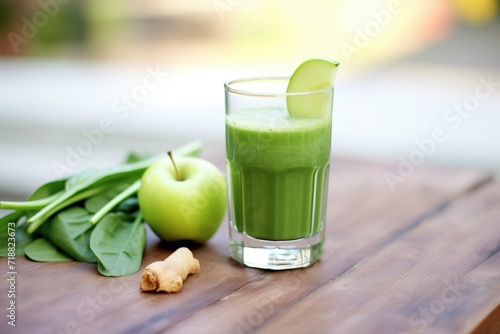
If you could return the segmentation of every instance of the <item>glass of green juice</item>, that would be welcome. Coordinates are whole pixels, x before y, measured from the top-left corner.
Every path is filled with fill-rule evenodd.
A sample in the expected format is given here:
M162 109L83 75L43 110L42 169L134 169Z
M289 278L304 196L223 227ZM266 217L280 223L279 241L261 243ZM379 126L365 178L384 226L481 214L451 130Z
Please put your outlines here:
M225 83L226 123L226 166L228 186L230 245L231 256L237 261L251 267L276 270L306 267L318 260L321 256L324 241L331 145L332 112L334 87L314 91L286 93L289 78L248 78ZM321 112L312 111L299 116L290 114L288 106L297 101L306 106L321 108Z

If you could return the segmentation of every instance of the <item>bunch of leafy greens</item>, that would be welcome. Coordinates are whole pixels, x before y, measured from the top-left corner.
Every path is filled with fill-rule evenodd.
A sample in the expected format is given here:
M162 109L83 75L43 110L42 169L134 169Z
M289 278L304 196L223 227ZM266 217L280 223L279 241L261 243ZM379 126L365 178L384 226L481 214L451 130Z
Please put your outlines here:
M111 168L87 170L70 177L53 181L42 185L24 202L16 202L0 201L0 209L15 210L0 219L0 257L8 257L25 255L34 261L49 262L75 261L98 263L98 271L104 276L123 276L131 274L139 270L142 262L143 253L146 245L146 232L137 199L137 192L140 186L140 179L146 168L165 156L157 156L143 160L132 154L125 164ZM174 156L197 156L201 150L201 142L193 141L173 151Z

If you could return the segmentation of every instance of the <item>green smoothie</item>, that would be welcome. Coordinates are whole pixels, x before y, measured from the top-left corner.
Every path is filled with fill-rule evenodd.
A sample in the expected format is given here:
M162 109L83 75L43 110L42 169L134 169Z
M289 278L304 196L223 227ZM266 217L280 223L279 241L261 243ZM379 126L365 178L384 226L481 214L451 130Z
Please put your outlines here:
M324 222L326 209L327 186L330 156L331 134L331 118L310 118L290 116L286 109L254 109L233 112L226 116L226 153L229 185L231 200L230 217L239 232L255 238L269 240L289 240L305 238L317 233Z

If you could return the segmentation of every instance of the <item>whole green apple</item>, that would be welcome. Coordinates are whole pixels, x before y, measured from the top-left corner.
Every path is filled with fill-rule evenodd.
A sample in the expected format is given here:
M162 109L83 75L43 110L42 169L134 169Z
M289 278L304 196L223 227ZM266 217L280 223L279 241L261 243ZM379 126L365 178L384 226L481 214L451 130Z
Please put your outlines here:
M193 241L199 243L203 243L209 240L215 233L219 227L225 215L227 203L225 180L218 168L206 160L192 157L178 157L172 158L170 151L169 154L171 159L166 158L148 167L141 179L141 185L138 193L139 205L145 220L156 234L162 239L170 242L181 241Z

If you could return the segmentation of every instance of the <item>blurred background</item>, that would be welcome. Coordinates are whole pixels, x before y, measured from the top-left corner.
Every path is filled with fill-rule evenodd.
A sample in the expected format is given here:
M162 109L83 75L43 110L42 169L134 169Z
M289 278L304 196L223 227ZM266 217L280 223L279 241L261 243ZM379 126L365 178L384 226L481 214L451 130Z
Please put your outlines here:
M478 169L500 174L500 37L499 0L336 0L288 1L240 0L193 0L189 1L155 0L130 1L116 0L0 0L0 197L5 198L24 198L41 183L93 166L105 166L122 161L129 151L158 154L193 139L203 139L206 153L224 155L224 105L223 82L241 77L264 75L290 75L303 60L310 57L329 57L342 62L335 92L333 152L336 156L398 164L405 159L417 163ZM432 137L437 129L444 133L437 143Z

